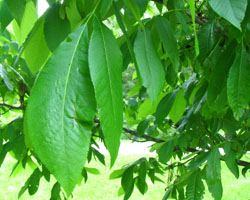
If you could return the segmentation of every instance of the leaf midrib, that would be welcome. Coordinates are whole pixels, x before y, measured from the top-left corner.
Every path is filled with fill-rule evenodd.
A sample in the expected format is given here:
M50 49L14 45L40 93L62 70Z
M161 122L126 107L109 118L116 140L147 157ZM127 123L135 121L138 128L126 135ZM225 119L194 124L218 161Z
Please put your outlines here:
M115 121L117 122L116 115L116 111L114 107L114 101L113 97L114 99L113 93L114 93L112 88L111 75L110 71L108 65L109 67L109 63L107 55L106 43L104 39L104 33L102 28L102 24L98 21L100 20L97 20L101 33L102 38L101 36L101 38L103 43L105 58L106 67L105 68L107 69L109 82L109 89L111 90L109 90L111 94L111 99L112 99L111 103L112 107L112 111L114 115L114 117L113 115Z
M63 139L62 137L63 141L63 145L64 143L63 148L64 152L66 152L65 139L65 132L64 125L65 109L65 105L66 97L68 86L69 79L72 67L73 62L75 57L76 52L78 47L83 33L86 27L85 25L84 27L80 34L74 49L71 60L69 66L69 68L66 78L65 82L66 80L64 91L62 107L62 123Z

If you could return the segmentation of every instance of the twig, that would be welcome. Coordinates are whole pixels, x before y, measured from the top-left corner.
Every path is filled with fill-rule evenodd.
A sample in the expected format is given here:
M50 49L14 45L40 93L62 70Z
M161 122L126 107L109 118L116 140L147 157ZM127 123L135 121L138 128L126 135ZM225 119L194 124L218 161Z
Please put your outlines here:
M18 107L10 105L4 103L0 103L0 107L7 107L11 109L19 110L23 110L23 107Z
M136 131L126 128L123 128L123 131L137 137L140 137L146 139L148 141L152 141L158 143L162 143L167 141L160 139L149 136L144 134L142 135L138 135ZM239 160L237 160L237 164L241 166L246 166L250 165L250 163L245 161ZM187 147L185 150L192 153L195 152L200 151L193 148ZM174 147L174 151L178 151L180 149L178 145ZM100 120L96 118L95 117L94 122L100 124ZM222 160L224 161L223 158Z

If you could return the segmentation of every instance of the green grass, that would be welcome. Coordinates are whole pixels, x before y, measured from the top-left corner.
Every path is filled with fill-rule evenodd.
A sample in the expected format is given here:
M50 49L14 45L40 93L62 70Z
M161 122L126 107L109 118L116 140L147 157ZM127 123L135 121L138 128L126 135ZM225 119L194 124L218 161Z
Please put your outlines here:
M109 175L111 172L108 167L103 167L99 162L93 161L87 166L97 168L101 171L101 175L93 175L89 174L89 178L86 184L82 184L81 187L77 186L74 191L74 200L119 200L124 198L116 196L119 188L120 188L120 179L114 180L109 180ZM9 156L5 161L0 170L0 200L13 200L17 199L18 192L25 182L27 178L33 170L29 169L25 170L13 177L9 177L13 164L16 162ZM242 175L238 180L233 177L231 173L223 163L222 165L223 175L222 173L224 191L224 195L223 200L250 200L250 191L249 193L250 185L250 175L245 179ZM148 180L149 189L145 196L142 196L136 188L132 195L131 200L161 200L164 194L165 185L161 183L152 184ZM21 200L49 200L50 196L50 189L55 181L53 178L52 183L48 183L42 178L38 192L33 196L29 196L27 191L22 197ZM123 155L120 155L113 169L120 168L124 164L135 160L141 157L140 155L131 155L127 156ZM212 199L209 193L206 190L205 200Z

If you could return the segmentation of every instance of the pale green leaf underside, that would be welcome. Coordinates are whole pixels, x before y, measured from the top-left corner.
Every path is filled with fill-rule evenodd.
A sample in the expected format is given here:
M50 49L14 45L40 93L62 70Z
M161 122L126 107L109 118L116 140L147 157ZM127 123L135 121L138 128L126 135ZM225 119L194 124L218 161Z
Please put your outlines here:
M27 120L26 129L28 132L28 136L34 150L38 155L41 160L49 170L56 178L68 195L70 194L80 178L88 152L91 134L92 123L95 113L95 102L93 86L90 79L87 59L88 41L86 27L81 27L75 32L71 34L69 39L61 44L46 64L40 73L32 90L25 116Z
M246 9L247 7L247 0L210 0L209 3L213 10L219 15L225 19L233 25L240 30L241 30L241 28L240 24L244 18Z
M120 142L120 135L122 131L123 121L123 113L122 90L122 55L119 48L115 38L110 30L104 25L95 17L94 20L93 32L90 40L89 51L89 63L91 78L94 86L98 110L104 136L105 143L111 157L111 165L113 165L118 153Z
M158 54L154 46L150 30L144 29L144 31L138 31L135 41L134 46L134 50L140 74L142 78L143 84L143 86L147 88L147 92L149 96L152 103L156 102L158 98L158 96L163 88L165 80L165 72Z

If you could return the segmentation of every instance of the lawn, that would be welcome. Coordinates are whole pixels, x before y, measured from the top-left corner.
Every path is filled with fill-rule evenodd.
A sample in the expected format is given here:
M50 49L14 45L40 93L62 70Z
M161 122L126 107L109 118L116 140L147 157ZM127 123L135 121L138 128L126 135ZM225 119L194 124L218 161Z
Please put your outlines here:
M114 180L110 180L108 179L110 172L109 167L105 167L98 162L93 161L87 166L97 168L101 171L101 175L93 175L89 174L89 178L87 183L75 188L74 193L74 200L119 200L124 198L116 196L119 188L120 188L120 179ZM0 169L0 200L13 200L17 199L18 192L31 172L31 169L27 170L21 172L15 176L9 176L11 172L12 167L15 162L9 155ZM245 179L242 175L238 180L233 177L231 173L223 163L222 166L223 170L222 179L223 177L224 195L223 200L246 200L250 199L250 173ZM165 185L161 183L152 184L148 180L149 189L145 196L142 196L136 188L132 195L131 200L159 200L163 197ZM54 179L50 185L42 178L38 192L33 196L29 196L27 192L22 196L21 200L49 200L50 196L50 189L54 182ZM113 169L117 169L124 164L135 160L141 157L141 155L120 155ZM207 200L212 199L209 193L206 190L205 198L203 199Z

